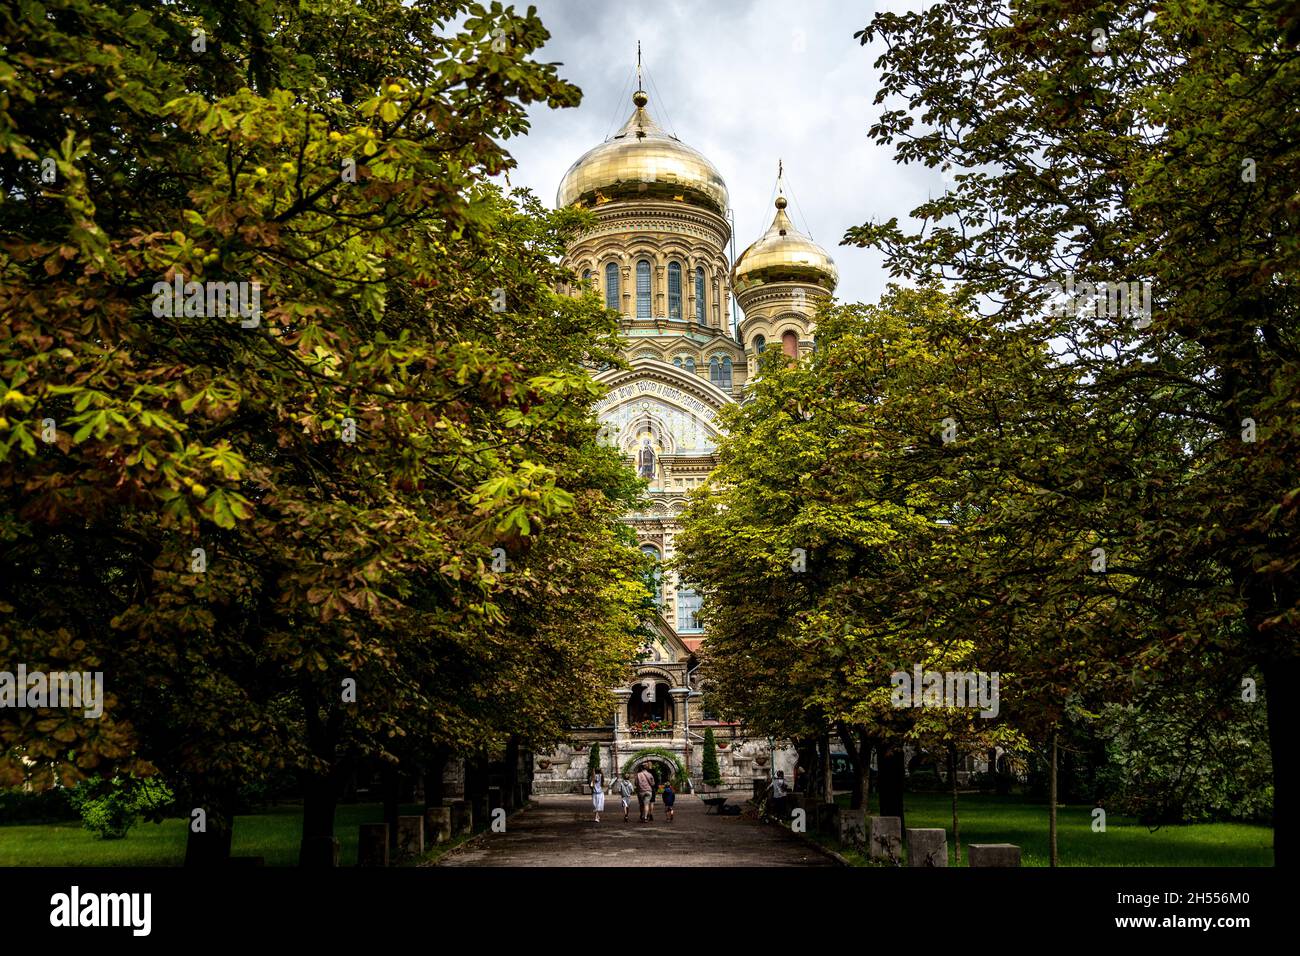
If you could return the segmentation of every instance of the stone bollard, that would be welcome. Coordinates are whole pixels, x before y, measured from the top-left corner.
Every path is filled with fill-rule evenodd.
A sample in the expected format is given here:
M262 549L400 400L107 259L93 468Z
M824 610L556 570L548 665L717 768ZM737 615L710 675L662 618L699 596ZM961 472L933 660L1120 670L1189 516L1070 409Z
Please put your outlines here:
M389 866L388 827L386 823L361 823L359 829L358 852L357 866Z
M469 832L471 828L470 810L467 802L462 799L450 801L449 806L451 813L451 832L453 837L460 836Z
M340 841L334 837L318 836L305 839L301 851L302 866L315 868L334 867L339 866L340 848Z
M425 826L426 842L431 845L443 843L451 839L451 810L448 806L441 807L430 807L425 809Z
M1021 856L1020 846L1009 844L968 844L969 867L1019 867Z
M413 856L423 854L425 848L424 819L423 815L404 815L398 817L397 834L397 851L399 856Z
M901 819L893 816L875 816L870 818L869 831L869 844L870 856L872 860L888 862L897 865L901 858Z
M861 849L866 843L865 819L862 810L855 810L836 807L834 815L834 835L842 845Z
M907 838L908 862L909 867L948 867L948 853L946 841L946 830L939 828L908 828L906 832Z

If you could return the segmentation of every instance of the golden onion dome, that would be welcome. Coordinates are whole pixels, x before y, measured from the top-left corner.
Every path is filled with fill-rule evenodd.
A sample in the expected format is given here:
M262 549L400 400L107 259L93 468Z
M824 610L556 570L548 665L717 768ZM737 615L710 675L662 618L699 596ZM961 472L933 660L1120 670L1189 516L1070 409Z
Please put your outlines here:
M639 89L632 98L636 109L617 133L581 156L564 174L557 193L557 209L577 203L599 205L610 201L632 199L659 199L699 205L725 217L728 206L728 193L720 172L702 154L662 130L645 108L649 97Z
M838 281L838 272L832 259L824 249L796 230L786 211L787 201L783 195L777 195L775 218L765 234L745 249L737 259L732 272L732 287L738 293L763 284L778 282L801 282L817 285L832 293Z

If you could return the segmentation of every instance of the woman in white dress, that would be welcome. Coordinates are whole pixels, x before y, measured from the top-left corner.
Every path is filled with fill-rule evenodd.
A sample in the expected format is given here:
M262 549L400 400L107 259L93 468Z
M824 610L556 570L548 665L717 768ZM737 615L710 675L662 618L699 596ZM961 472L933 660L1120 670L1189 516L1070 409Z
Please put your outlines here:
M594 808L595 823L600 823L600 815L604 808L605 796L603 781L603 775L601 771L595 771L591 778L593 808Z

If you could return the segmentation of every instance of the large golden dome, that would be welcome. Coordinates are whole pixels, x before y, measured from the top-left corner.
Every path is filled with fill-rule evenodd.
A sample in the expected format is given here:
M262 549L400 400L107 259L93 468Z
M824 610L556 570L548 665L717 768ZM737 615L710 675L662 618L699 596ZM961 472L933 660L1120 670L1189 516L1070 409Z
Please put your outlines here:
M634 96L635 110L619 132L580 157L564 175L557 193L557 208L581 202L590 205L625 199L658 199L699 205L725 217L728 206L727 188L719 172L703 155L662 130L644 107L649 99L639 89Z
M777 212L771 225L766 233L742 252L735 264L732 274L732 285L737 294L760 285L775 282L801 282L817 285L832 293L838 281L838 273L833 261L824 249L796 230L785 210L787 203L784 196L778 195L776 202Z

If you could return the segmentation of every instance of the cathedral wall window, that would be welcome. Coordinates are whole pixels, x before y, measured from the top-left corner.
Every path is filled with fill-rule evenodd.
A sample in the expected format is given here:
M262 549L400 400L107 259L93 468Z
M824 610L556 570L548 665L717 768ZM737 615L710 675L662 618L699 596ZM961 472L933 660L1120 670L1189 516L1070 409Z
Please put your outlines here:
M692 587L682 586L676 591L677 617L677 632L682 633L700 633L703 629L699 620L699 613L701 605L701 597Z
M620 284L619 267L617 263L611 262L605 266L605 308L620 311Z
M679 262L673 261L668 264L668 313L670 319L682 319L682 268Z
M755 336L752 341L752 346L756 354L761 355L766 346L766 341L764 336L760 334Z
M732 387L732 362L730 357L714 355L710 360L710 382L719 388L729 392Z
M702 325L706 325L705 293L705 273L703 267L696 267L695 272L695 317L698 323Z
M663 594L662 571L660 565L660 552L655 546L646 544L641 547L641 551L654 561L654 566L650 574L649 584L654 594L654 601L657 606L663 606Z
M636 318L652 318L651 303L651 266L649 260L643 259L636 264Z
M782 345L784 353L788 356L794 358L798 358L798 336L794 331L788 330L782 334Z

